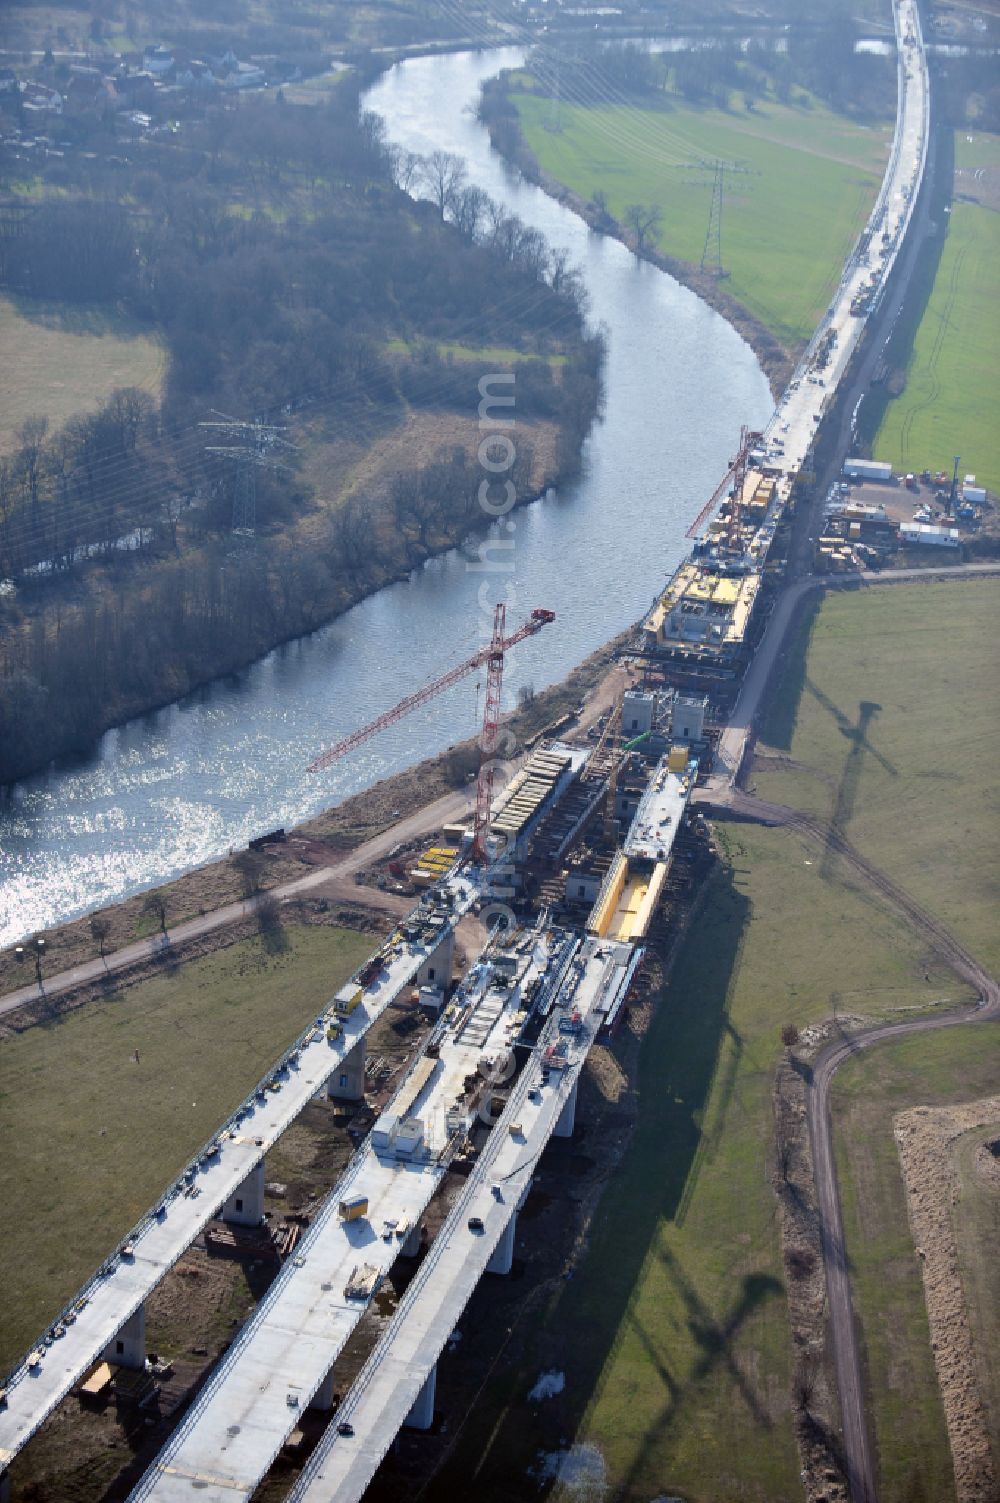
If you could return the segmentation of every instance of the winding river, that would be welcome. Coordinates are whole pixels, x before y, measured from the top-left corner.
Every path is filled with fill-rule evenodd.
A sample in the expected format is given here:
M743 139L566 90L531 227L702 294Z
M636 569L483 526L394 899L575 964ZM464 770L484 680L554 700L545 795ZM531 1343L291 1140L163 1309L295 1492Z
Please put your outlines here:
M384 589L318 632L277 650L240 675L107 733L89 757L18 784L0 807L0 944L7 944L217 858L262 830L295 823L475 731L479 696L473 675L317 777L304 768L320 748L361 725L480 645L487 624L483 602L506 596L510 622L540 604L555 610L557 622L513 653L505 688L548 685L639 616L685 549L684 530L722 474L741 422L761 427L772 406L766 380L751 350L719 316L660 271L637 261L617 242L594 234L571 212L506 171L473 114L481 81L521 58L512 50L409 59L372 87L365 104L385 118L391 140L421 154L441 147L465 157L469 178L567 252L583 272L593 318L607 330L606 409L587 441L582 475L574 484L515 514L507 537L511 572L484 575L460 549L429 563L404 582ZM480 399L470 380L470 413Z

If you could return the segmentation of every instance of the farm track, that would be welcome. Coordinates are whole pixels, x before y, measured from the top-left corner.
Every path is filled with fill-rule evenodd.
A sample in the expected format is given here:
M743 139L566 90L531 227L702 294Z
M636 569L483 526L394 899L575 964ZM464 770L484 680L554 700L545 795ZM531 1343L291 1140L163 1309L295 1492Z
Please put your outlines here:
M837 856L903 918L914 933L980 995L978 1004L941 1015L879 1024L850 1033L843 1031L819 1052L808 1079L806 1100L830 1315L830 1326L838 1390L840 1394L845 1455L850 1491L855 1503L876 1503L878 1492L876 1467L866 1409L856 1318L853 1305L832 1142L830 1091L836 1071L848 1057L877 1043L893 1041L916 1034L1000 1017L1000 985L937 918L930 914L895 881L861 854L840 830L793 809L733 789L724 812L771 826L790 828Z

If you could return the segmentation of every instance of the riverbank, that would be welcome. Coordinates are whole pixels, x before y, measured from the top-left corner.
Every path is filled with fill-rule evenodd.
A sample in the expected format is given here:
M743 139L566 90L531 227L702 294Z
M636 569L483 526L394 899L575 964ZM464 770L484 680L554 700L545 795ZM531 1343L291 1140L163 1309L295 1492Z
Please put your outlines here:
M621 222L543 170L521 133L522 152L505 151L494 125L484 121L494 148L527 179L579 217L595 232L616 239L639 258L650 263L693 292L732 326L752 349L766 376L773 397L777 400L793 373L801 349L785 348L760 320L726 290L723 282L717 276L702 272L693 264L665 254L648 246L637 247L635 237Z
M28 587L20 593L16 610L8 605L6 656L17 658L19 637L25 655L42 639L46 653L71 652L70 676L79 657L105 652L126 664L135 645L129 630L130 612L151 610L151 598L173 598L179 611L188 597L201 629L199 649L182 642L156 666L141 661L130 680L110 684L83 724L44 716L21 684L12 683L0 720L4 749L0 754L0 789L45 770L57 759L90 754L101 735L131 720L166 707L226 677L240 673L276 649L325 627L367 598L462 544L485 537L492 520L477 504L474 487L454 515L401 519L388 496L354 491L339 504L323 501L284 537L262 537L236 554L198 547L178 558L167 548L151 560L130 553L88 565L84 574ZM529 506L572 477L582 441L558 423L521 419L519 444L528 462L514 469L515 509ZM478 480L475 456L480 437L475 419L451 417L449 463L461 452L464 469ZM345 557L342 569L319 568L317 527L337 530ZM227 604L240 617L240 632L218 631L210 610ZM428 456L413 477L418 485L437 463ZM370 490L382 492L387 478L375 474ZM577 453L559 464L557 455L569 447ZM596 390L586 426L599 408ZM219 572L212 604L212 571ZM37 711L44 724L32 730Z
M242 904L335 863L451 793L470 799L479 756L476 742L470 738L349 798L286 833L286 840L255 851L235 851L222 860L195 868L171 882L45 932L44 977L66 972L146 939L232 904ZM588 714L597 714L603 702L602 685L612 668L625 636L616 638L583 661L563 681L535 695L530 702L503 719L503 744L513 746L515 757L546 733L556 733L579 721L585 699ZM28 945L29 955L19 963L13 946L0 953L0 998L31 983L35 953ZM17 1011L5 1027L17 1030L49 1014L44 994L38 990L24 1013ZM223 948L239 936L239 925L235 923L215 928L209 948ZM359 888L355 899L361 907L376 894ZM91 984L83 981L65 994L70 998ZM206 953L205 936L198 936L198 953ZM429 835L437 828L433 820L422 833ZM182 957L171 948L172 963Z
M566 98L553 99L547 82L516 68L485 84L479 111L496 150L530 180L578 214L592 230L618 239L638 256L663 269L723 315L753 347L777 396L835 291L846 258L876 196L889 145L889 123L880 119L858 122L800 90L784 103L771 92L746 100L743 108L691 101L673 89L592 98L586 88L567 85Z

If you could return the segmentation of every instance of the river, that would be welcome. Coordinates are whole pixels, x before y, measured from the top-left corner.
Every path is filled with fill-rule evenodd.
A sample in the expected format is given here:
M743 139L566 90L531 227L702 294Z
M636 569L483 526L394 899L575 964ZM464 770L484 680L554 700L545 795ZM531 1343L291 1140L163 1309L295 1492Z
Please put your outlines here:
M366 600L322 630L276 650L245 672L105 734L92 755L17 784L0 807L0 946L215 860L260 831L295 823L476 731L479 697L474 674L317 777L304 769L317 752L478 648L488 623L482 602L506 597L510 623L540 604L557 612L557 622L510 654L505 700L521 685L549 685L641 614L685 550L685 530L723 473L743 422L762 428L772 406L766 379L749 347L722 318L659 270L637 261L616 241L597 236L567 209L512 175L492 150L473 113L481 81L521 58L514 49L407 60L374 84L364 103L384 117L392 142L423 153L442 147L465 158L469 178L572 256L584 275L592 317L607 331L606 406L587 441L581 478L508 519L511 571L493 575L470 568L470 556L456 549ZM480 395L470 381L469 412L475 413Z

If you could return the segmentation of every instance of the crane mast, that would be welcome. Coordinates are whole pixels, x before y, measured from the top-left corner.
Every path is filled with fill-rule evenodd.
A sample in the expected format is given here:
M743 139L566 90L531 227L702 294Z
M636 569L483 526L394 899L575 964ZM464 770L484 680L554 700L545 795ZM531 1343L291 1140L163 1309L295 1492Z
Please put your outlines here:
M739 450L730 463L724 476L686 532L686 537L691 538L697 537L723 497L731 481L735 482L732 508L727 529L727 540L734 546L734 539L738 540L742 495L750 453L763 435L743 425L741 429Z
M498 737L504 654L516 644L533 635L555 619L555 612L539 607L510 636L506 635L506 606L499 602L495 608L492 636L489 644L464 661L409 695L371 722L346 736L319 755L307 768L310 773L319 772L416 708L482 666L487 666L486 700L480 746L480 761L472 855L475 860L484 860L495 768L494 763Z

